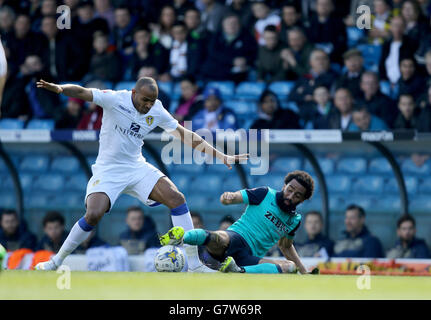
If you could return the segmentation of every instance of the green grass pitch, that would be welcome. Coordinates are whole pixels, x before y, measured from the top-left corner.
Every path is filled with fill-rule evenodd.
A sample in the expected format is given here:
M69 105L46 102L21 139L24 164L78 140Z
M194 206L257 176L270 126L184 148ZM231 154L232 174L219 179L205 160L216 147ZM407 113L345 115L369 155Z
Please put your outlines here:
M70 279L70 289L57 289L57 283L65 285L63 275L52 272L20 271L9 270L0 272L0 300L7 299L149 299L164 300L168 299L191 300L224 300L239 299L262 300L273 299L280 300L303 299L321 299L325 300L342 299L431 299L431 277L407 277L371 276L370 283L371 288L360 290L356 287L359 276L311 275L304 276L295 275L224 274L220 273L204 274L178 273L153 273L125 272L121 273L95 272L72 272Z

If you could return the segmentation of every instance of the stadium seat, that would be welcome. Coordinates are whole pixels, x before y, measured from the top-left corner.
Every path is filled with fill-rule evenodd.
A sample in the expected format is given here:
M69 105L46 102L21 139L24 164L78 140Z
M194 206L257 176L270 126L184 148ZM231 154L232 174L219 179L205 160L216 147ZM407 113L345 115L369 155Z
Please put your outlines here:
M172 94L173 84L172 82L166 82L158 81L157 83L158 87L162 90L168 95L170 96Z
M317 158L317 160L323 173L326 175L329 175L334 173L334 171L335 165L333 160L329 158ZM314 170L312 167L310 162L309 161L305 161L305 163L304 170L308 172L314 172Z
M360 174L364 173L366 172L367 162L364 158L359 158L352 157L348 158L343 158L338 161L337 168L337 172L341 173Z
M17 119L5 118L0 120L0 129L13 129L17 130L25 128L24 127L24 121Z
M421 167L416 166L416 164L409 158L408 158L401 164L401 168L404 173L409 174L414 174L424 176L430 175L431 173L431 161L429 160L424 163Z
M214 174L204 174L206 175L201 175L195 178L195 179L192 184L192 189L195 190L200 190L204 189L207 194L218 195L220 195L222 190L221 191L222 183L222 179L220 175ZM235 174L233 177L228 179L236 179L237 177Z
M211 81L207 83L206 87L211 87L218 88L220 91L223 100L227 100L231 99L234 95L235 91L235 85L233 81Z
M227 178L226 178L222 185L222 189L221 192L225 192L228 191L232 192L240 190L244 188L238 176L232 176Z
M49 156L45 155L27 155L29 156L24 156L23 159L20 164L19 168L21 171L38 172L42 173L47 171L49 166L50 159Z
M89 180L85 174L83 173L79 173L81 174L75 174L70 177L67 181L65 187L67 190L78 191L85 191Z
M299 108L296 102L289 101L285 102L282 101L281 104L281 108L283 109L287 109L292 111L296 113L299 113Z
M46 209L48 208L51 201L50 202L50 197L47 193L43 193L39 192L35 193L31 192L33 193L28 193L24 195L24 200L28 209Z
M236 98L240 99L253 100L259 99L260 95L261 95L265 88L265 84L264 83L256 82L241 82L236 88Z
M380 45L365 44L361 44L357 46L357 49L360 50L363 56L365 62L378 62L380 59L382 46Z
M48 120L34 119L29 121L26 127L26 129L39 129L50 130L54 130L55 126L55 121L53 120Z
M51 171L66 172L71 173L69 172L74 172L79 171L80 167L80 165L79 161L75 157L69 156L60 156L54 158L51 165Z
M240 117L242 116L249 117L252 115L257 113L257 104L254 102L250 102L234 100L229 100L231 101L226 101L225 105L233 111L234 111L234 113Z
M187 204L190 210L201 211L207 211L211 208L209 204L209 200L207 196L202 195L202 193L198 194L192 193L194 194L190 194L187 198Z
M125 194L121 194L116 201L112 209L124 212L130 207L133 206L143 206L138 199L129 195Z
M85 204L84 200L85 196L85 192L68 192L64 193L60 193L55 195L52 199L53 200L51 205L58 208L72 210L79 210L85 208Z
M175 82L177 83L173 84L171 91L171 99L178 100L180 98L181 94L181 87L180 82Z
M410 199L409 204L409 208L410 212L414 214L417 213L424 213L429 214L431 211L431 201L428 195L420 195Z
M32 188L34 179L34 177L32 174L22 173L22 171L19 175L20 182L21 184L21 188L25 191L26 191Z
M284 180L285 174L275 173L269 173L269 174L258 176L257 175L255 179L254 177L254 185L250 186L252 188L266 186L270 187L276 190L281 190L284 184Z
M171 166L171 170L170 170L172 174L175 173L187 173L197 175L202 174L205 168L204 164L200 165L196 164L192 163L194 164L172 164Z
M135 87L135 82L131 81L122 81L124 82L120 82L115 86L115 90L130 90Z
M12 178L9 173L4 173L6 174L0 174L0 189L4 190L8 190L10 193L13 188L13 183ZM1 208L1 204L0 206Z
M420 193L431 194L431 177L425 177L425 178L419 186L419 189L418 189Z
M192 174L182 173L174 173L171 175L171 179L176 186L180 192L187 193L188 193L190 186L192 183L193 179L194 179Z
M295 84L295 82L293 81L278 81L271 83L269 86L269 90L273 91L278 97L278 98L282 100L286 99L289 95Z
M89 155L90 156L86 156L86 159L89 166L93 166L91 165L95 164L97 156Z
M368 169L369 173L381 174L383 175L392 174L392 169L387 159L382 157L378 157L370 160L369 167Z
M361 206L365 211L373 211L373 206L376 206L376 200L370 196L366 196L360 195L361 196L349 195L345 195L344 198L344 211L347 206L354 204Z
M355 26L351 27L347 27L346 29L347 35L347 43L349 48L355 47L360 41L364 38L365 34L363 29L360 29Z
M332 176L328 176L326 181L329 192L345 193L349 193L350 192L351 184L351 177L342 175L330 175Z
M60 191L64 188L65 180L63 175L54 173L49 173L47 174L43 174L37 177L34 181L33 185L33 189L41 190L54 191Z
M9 190L7 191L0 192L0 203L2 208L12 208L16 207L16 205L15 194Z
M384 178L380 176L364 175L362 175L353 183L352 188L352 192L358 194L372 194L370 195L380 194L383 192L384 182Z
M418 188L418 180L416 177L412 176L404 176L404 179L407 191L410 194L414 194L417 192ZM389 178L384 187L384 191L388 193L394 194L398 194L399 190L397 182L395 178L391 177L392 178Z
M378 204L377 205L378 209L384 212L394 212L399 210L401 205L400 197L398 196L391 195L385 194L386 195L377 199Z
M293 157L281 157L274 160L271 166L271 171L287 173L288 172L297 170L301 170L302 166L302 160L301 158Z

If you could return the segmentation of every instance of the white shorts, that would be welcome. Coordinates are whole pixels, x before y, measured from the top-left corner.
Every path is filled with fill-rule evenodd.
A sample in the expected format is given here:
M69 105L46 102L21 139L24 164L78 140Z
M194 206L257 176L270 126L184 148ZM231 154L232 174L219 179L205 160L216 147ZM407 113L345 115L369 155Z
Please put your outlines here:
M110 211L120 194L128 194L138 199L145 204L150 203L154 201L147 201L150 194L158 180L165 175L158 169L149 163L146 162L138 167L122 166L106 166L102 167L95 165L92 166L92 171L93 175L90 179L87 185L85 200L85 204L88 196L93 193L100 192L106 193L110 200Z

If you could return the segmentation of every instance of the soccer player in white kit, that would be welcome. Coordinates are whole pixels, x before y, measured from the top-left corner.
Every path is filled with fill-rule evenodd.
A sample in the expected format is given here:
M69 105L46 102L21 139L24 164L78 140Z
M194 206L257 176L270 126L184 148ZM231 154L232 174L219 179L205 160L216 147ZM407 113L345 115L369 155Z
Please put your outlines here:
M57 254L48 261L37 264L35 270L56 270L67 256L71 253L86 239L105 213L109 212L118 197L122 193L126 193L135 197L147 204L157 202L165 205L171 209L171 217L174 226L180 226L187 230L193 229L192 219L183 194L179 192L174 183L160 171L144 159L141 150L145 135L158 126L175 136L193 148L197 148L220 159L231 169L231 164L248 158L248 154L229 156L210 146L202 137L180 125L164 108L158 97L158 87L155 80L149 77L139 78L132 91L124 90L118 91L108 90L90 89L70 84L60 85L40 80L36 86L57 93L95 103L103 108L103 115L99 141L99 151L95 164L91 166L93 175L88 182L85 201L86 207L86 213L72 228L67 238ZM189 272L206 272L211 271L199 261L197 246L184 246L188 260Z
M1 42L1 37L0 40L0 107L2 103L3 92L6 80L7 74L7 62L3 46ZM1 109L0 111L0 117L1 115Z

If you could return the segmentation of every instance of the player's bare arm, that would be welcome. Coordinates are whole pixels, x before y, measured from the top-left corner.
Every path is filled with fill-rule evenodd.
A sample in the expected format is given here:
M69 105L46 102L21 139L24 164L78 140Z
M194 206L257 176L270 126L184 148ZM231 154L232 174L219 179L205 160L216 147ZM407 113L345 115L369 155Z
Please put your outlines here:
M55 93L59 94L63 94L67 96L80 99L86 101L93 102L93 95L91 89L85 88L81 86L77 85L69 84L65 84L61 85L44 81L42 78L41 80L36 83L37 88L42 88Z
M244 201L242 195L240 191L235 191L237 192L225 192L221 195L220 200L221 203L225 205L233 204L237 204L245 202Z
M183 143L192 147L192 148L205 153L222 160L225 165L230 169L232 168L231 164L238 163L242 160L247 160L249 155L250 154L228 155L221 152L212 146L204 139L200 136L191 130L187 129L180 125L178 125L177 129L171 133L171 134L180 139Z
M300 258L293 245L293 239L289 239L284 237L279 240L278 245L283 254L286 258L287 259L293 261L296 265L298 269L301 274L307 274L308 272L304 265L302 263Z

